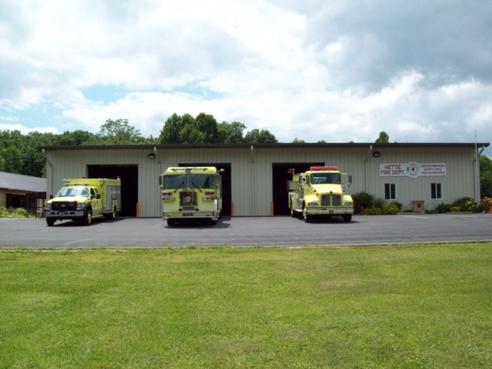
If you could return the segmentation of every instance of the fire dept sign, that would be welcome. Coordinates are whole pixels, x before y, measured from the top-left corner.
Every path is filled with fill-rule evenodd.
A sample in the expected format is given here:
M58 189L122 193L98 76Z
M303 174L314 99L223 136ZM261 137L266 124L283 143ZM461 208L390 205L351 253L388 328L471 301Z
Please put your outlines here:
M380 164L379 171L379 176L404 176L414 178L421 176L446 176L446 163L424 163L410 162L408 163L384 163Z

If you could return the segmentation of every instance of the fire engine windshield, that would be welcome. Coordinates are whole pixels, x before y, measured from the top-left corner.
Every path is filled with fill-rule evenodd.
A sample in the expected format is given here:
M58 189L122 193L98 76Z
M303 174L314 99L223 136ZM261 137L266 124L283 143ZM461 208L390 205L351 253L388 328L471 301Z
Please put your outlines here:
M89 189L86 187L62 187L58 192L55 197L88 197L89 195Z
M315 185L318 184L340 184L341 182L341 174L339 173L315 173L311 175L311 183Z
M193 188L215 188L215 176L206 174L183 174L181 175L168 175L164 176L164 180L163 187L166 189Z

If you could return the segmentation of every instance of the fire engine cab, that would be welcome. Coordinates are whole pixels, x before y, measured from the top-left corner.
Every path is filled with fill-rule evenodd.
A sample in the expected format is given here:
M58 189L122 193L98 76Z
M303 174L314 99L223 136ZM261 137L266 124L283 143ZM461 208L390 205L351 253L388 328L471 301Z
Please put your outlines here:
M350 222L354 211L353 201L351 196L345 192L345 188L351 185L351 176L345 173L340 172L336 166L312 166L309 171L297 174L293 173L292 181L288 181L289 195L289 207L292 216L302 216L305 221L310 222L316 216L342 216L345 222Z
M221 178L220 171L215 167L169 167L163 173L160 178L162 206L162 216L169 226L174 226L178 220L185 219L207 219L216 224L220 216L222 208L222 203Z

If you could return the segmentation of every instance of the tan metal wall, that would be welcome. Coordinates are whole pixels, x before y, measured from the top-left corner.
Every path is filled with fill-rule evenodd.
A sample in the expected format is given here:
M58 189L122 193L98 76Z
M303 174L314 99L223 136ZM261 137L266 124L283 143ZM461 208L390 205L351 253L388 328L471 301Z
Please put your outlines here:
M87 165L138 165L139 181L138 179L140 215L144 217L160 217L160 191L158 183L158 176L165 168L183 163L231 163L231 169L233 216L267 216L272 214L272 163L290 163L323 162L327 165L338 165L341 170L353 174L353 183L350 193L365 191L384 199L384 183L395 183L397 187L397 201L408 207L412 200L425 200L427 208L431 209L439 202L451 202L459 197L466 196L474 197L474 148L462 147L451 148L439 146L435 148L377 148L382 153L379 158L371 157L368 148L360 147L334 148L321 148L317 147L305 148L288 147L268 148L227 148L157 149L157 159L151 160L147 155L153 151L148 149L58 150L48 151L48 194L55 192L62 184L63 178L75 178L87 175ZM410 178L406 177L379 177L379 163L406 163L412 161L423 163L447 163L447 176ZM430 184L433 182L441 183L443 200L430 200Z
M0 190L0 207L1 207L5 208L6 206L6 193Z

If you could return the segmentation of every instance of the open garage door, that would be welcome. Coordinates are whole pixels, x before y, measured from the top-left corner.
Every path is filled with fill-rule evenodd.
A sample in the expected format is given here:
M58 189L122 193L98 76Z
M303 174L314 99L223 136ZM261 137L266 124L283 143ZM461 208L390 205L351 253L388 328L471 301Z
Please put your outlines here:
M225 171L221 174L222 178L222 216L231 216L232 210L232 195L231 172L231 163L180 163L179 166L186 167L207 166L205 167L213 166L220 170L222 169Z
M111 178L115 179L119 177L121 180L121 193L122 209L119 215L124 216L135 217L137 214L138 192L138 165L87 165L87 174L88 178Z
M273 211L274 215L289 215L290 213L288 206L288 192L287 181L292 180L292 173L289 171L293 168L296 173L307 171L312 166L323 166L324 162L316 162L312 163L273 163L272 166L273 200Z

